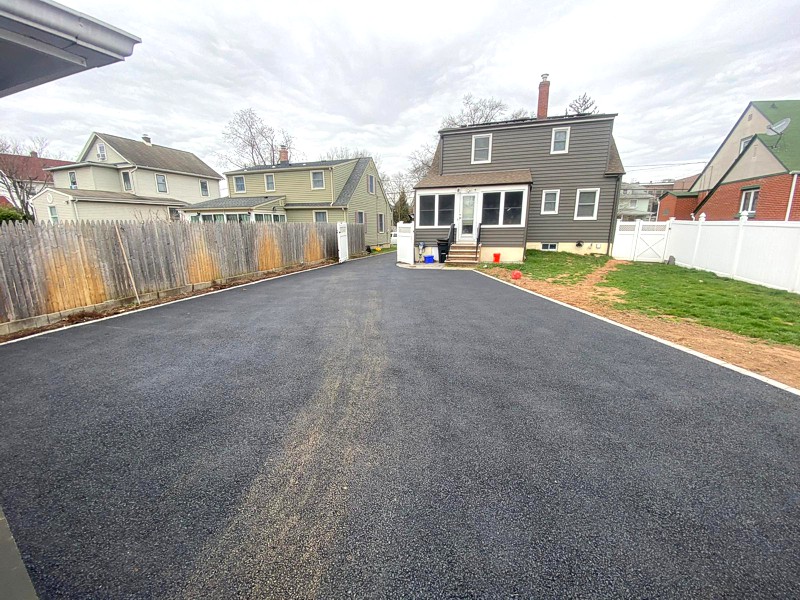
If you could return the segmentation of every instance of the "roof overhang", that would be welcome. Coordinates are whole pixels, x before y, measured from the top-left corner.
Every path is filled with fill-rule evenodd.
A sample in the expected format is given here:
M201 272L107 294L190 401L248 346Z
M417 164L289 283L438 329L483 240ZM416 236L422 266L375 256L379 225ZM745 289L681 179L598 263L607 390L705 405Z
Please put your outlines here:
M73 74L121 61L132 55L134 45L142 42L139 38L84 14L48 0L0 0L0 55L3 59L0 63L0 98Z

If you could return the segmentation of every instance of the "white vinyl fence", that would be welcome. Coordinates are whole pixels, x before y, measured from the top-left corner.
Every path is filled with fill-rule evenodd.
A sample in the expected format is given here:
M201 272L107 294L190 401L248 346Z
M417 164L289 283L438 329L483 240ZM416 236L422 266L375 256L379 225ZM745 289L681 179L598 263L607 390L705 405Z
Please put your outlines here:
M415 261L414 234L413 223L403 223L401 222L397 224L397 262L407 264L413 265Z
M619 222L612 252L614 257L627 260L659 262L674 257L675 263L680 266L710 271L718 275L765 286L800 293L800 222L749 221L744 216L738 221L706 221L702 215L698 221L669 221L665 223L637 222L631 231L631 223ZM665 226L661 232L647 230L655 225Z

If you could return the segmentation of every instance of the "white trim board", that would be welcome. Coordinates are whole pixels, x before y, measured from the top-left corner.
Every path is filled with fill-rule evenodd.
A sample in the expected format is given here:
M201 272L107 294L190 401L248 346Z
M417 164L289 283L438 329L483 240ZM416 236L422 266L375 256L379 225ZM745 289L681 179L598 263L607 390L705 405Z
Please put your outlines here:
M350 259L345 263L333 263L293 272L266 278L251 282L240 284L187 297L156 304L151 306L132 309L116 314L104 317L36 333L0 343L0 346L3 346L54 333L60 332L68 329L90 325L100 322L121 317L135 313L146 311L177 303L196 299L235 289L263 283L320 269L335 266L358 260L369 258L377 255L367 255L367 256Z
M800 390L778 381L722 360L681 345L645 332L574 306L521 287L477 270L471 269L476 273L518 290L581 313L652 340L678 350L744 375L758 380L800 397Z

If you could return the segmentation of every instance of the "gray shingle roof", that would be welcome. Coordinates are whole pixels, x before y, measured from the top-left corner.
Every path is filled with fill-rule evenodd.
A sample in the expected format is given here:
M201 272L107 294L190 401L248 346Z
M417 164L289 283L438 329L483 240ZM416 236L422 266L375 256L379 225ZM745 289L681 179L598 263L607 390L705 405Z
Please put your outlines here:
M626 173L614 139L612 135L606 171L606 175L621 175Z
M96 135L102 139L127 160L137 166L185 173L222 180L221 176L194 154L190 152L153 144L149 145L144 142L107 134L97 133Z
M354 167L352 172L332 206L347 206L365 171L371 160L371 157L363 157L358 159L358 161Z
M191 209L209 209L213 208L224 209L250 209L258 206L276 203L286 197L282 195L275 196L223 197L209 200L191 205Z
M66 194L78 200L84 200L100 202L119 202L137 204L150 204L172 206L188 206L189 203L169 197L154 197L140 196L124 192L117 192L98 190L92 190L61 188L45 188Z
M344 159L340 160L331 160L308 162L279 164L273 165L257 165L233 171L225 172L226 175L242 174L262 171L266 172L271 171L289 169L302 169L306 168L310 169L314 168L335 166L344 163L351 162L357 159Z

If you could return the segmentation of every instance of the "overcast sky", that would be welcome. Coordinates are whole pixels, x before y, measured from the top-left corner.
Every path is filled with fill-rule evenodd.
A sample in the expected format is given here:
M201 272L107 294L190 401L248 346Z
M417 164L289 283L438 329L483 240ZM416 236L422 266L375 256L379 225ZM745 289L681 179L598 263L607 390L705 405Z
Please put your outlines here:
M128 61L56 81L0 100L0 135L48 137L54 150L74 159L92 130L136 138L148 132L156 143L192 151L221 172L228 167L215 159L222 146L222 130L235 109L252 107L270 124L290 130L306 160L314 160L332 146L359 146L381 155L386 173L404 169L410 152L436 134L443 116L459 110L463 94L503 99L511 108L535 109L541 73L551 74L550 113L562 115L568 102L585 91L595 99L602 112L618 113L614 133L630 181L682 176L700 171L701 164L646 168L642 166L707 160L751 99L800 98L800 46L796 3L770 0L758 3L673 0L668 3L562 1L558 3L412 0L403 2L295 1L269 2L67 0L63 3L142 38Z

